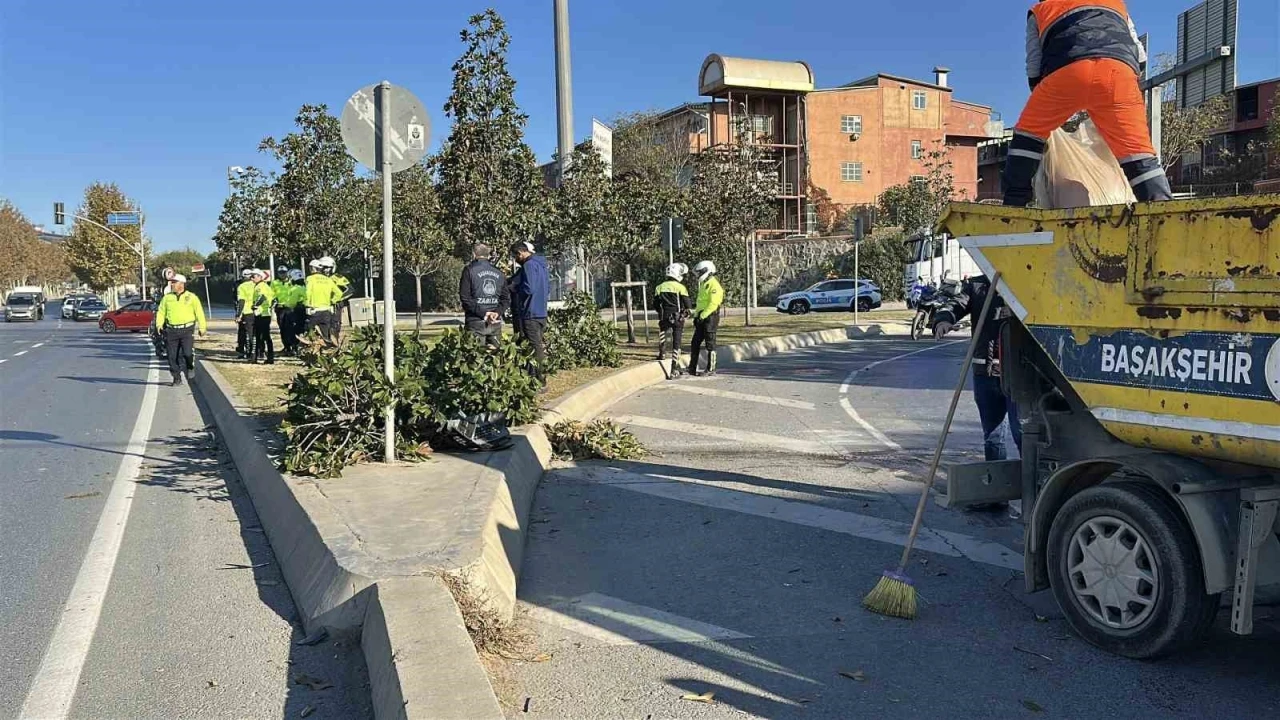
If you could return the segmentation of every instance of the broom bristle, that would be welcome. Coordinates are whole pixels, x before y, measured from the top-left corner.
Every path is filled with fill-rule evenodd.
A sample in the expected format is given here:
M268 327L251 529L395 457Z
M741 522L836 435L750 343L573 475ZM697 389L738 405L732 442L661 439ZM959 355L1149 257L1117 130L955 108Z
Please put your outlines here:
M863 600L864 607L873 612L884 615L906 619L914 619L916 612L916 593L911 579L902 572L886 570L870 593Z

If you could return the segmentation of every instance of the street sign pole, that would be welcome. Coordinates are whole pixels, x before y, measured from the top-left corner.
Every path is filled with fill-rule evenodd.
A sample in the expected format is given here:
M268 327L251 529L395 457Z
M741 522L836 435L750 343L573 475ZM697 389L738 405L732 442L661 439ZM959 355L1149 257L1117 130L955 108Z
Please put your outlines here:
M392 169L390 160L391 108L391 85L387 80L379 84L380 100L380 140L379 149L383 196L383 286L384 308L384 367L388 381L395 383L394 351L394 336L396 316L393 288ZM393 400L387 406L384 419L385 433L385 461L392 464L395 460L395 405Z
M853 303L854 303L855 326L859 326L859 305L861 286L860 280L859 251L860 242L855 238L854 269L854 280L855 286Z

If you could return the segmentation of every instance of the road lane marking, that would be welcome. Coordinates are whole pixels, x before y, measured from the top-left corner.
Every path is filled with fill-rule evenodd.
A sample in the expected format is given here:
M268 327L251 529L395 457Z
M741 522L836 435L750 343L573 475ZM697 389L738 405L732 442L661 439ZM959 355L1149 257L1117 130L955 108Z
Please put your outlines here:
M586 480L656 497L746 514L899 546L905 545L912 524L717 486L697 479L668 475L645 475L607 467L580 466L555 470L560 477ZM923 527L914 548L942 555L966 558L973 561L1006 569L1023 570L1023 561L1020 553L1008 547L963 534Z
M611 418L617 422L623 424L677 432L731 441L751 445L772 447L798 453L820 455L838 455L837 451L824 442L812 441L717 426L713 426L644 416L622 415Z
M142 403L117 473L62 614L47 646L43 659L18 717L46 720L58 720L66 717L72 705L80 676L96 630L130 513L134 493L157 403L159 365L151 359Z
M7 362L9 362L8 361L7 357L6 359L0 359L0 364Z
M41 347L46 343L42 342L40 342L32 345L32 349Z
M816 410L816 404L806 401L736 392L700 386L681 384L663 384L656 387L660 389L667 389L713 397L744 401L797 409L810 410Z
M29 351L25 350L24 350L22 351L17 352L13 355L16 357L25 355Z
M848 398L848 392L852 382L858 375L881 365L914 356L926 352L969 341L965 340L955 340L950 342L934 344L924 348L876 361L851 371L846 377L840 386L839 390L841 407L850 418L884 446L893 451L903 451L902 446L895 442L865 419L857 412Z
M528 611L530 618L557 626L608 645L618 646L674 642L679 643L696 643L720 640L747 639L749 635L658 609L633 603L603 594L592 592L562 603L546 607L534 606Z

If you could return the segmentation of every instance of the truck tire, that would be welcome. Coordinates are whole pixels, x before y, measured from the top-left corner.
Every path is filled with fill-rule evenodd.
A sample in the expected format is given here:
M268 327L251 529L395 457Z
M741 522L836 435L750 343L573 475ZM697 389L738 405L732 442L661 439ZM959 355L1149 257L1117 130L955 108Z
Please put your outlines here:
M1047 549L1050 582L1055 598L1074 630L1089 642L1109 652L1130 658L1147 659L1172 654L1203 639L1211 628L1219 606L1220 594L1207 595L1197 545L1178 507L1160 488L1140 482L1118 482L1094 486L1070 498L1057 514L1051 526Z

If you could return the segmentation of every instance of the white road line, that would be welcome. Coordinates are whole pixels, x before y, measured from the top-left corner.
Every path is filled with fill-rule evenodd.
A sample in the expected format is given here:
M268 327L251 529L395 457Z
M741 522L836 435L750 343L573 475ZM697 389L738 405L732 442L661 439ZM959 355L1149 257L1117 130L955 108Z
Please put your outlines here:
M858 375L881 365L907 358L923 353L961 343L968 342L968 340L956 340L947 342L931 344L927 347L874 362L852 371L846 377L839 389L839 393L843 395L847 393L852 382Z
M901 522L715 486L692 478L638 474L612 468L583 466L556 470L558 476L589 480L643 494L821 529L869 540L903 546L910 531L910 523ZM963 534L927 528L922 528L915 545L917 549L954 557L963 557L976 562L1008 569L1023 570L1022 554L1005 546Z
M816 410L816 404L806 401L743 393L718 389L696 385L678 384L663 384L656 388L674 390L707 396L716 397L804 410Z
M903 359L926 352L965 342L967 340L957 340L944 343L930 345L924 348L877 361L851 371L842 383L839 389L841 406L848 416L880 443L891 450L902 451L902 446L892 440L860 415L849 400L847 396L851 383L858 375L881 365Z
M860 416L849 401L847 397L840 397L840 404L846 413L860 426L877 441L893 451L903 451L902 446L892 440L866 420Z
M798 453L830 456L838 454L831 446L823 442L804 440L730 428L641 416L623 415L612 417L617 423L677 432L732 441L737 443L778 448Z
M32 349L41 347L46 343L42 342L40 342L32 345Z
M6 359L0 359L0 364L7 362L9 362L8 361L7 357Z
M67 602L45 652L42 662L18 717L26 719L57 720L67 716L72 705L80 676L93 639L129 517L135 489L156 407L159 366L152 360L148 373L146 390L122 460Z
M558 626L607 645L615 646L672 642L683 643L695 643L719 640L745 639L751 636L736 631L598 593L592 592L562 603L548 607L532 607L529 612L530 618Z
M17 352L13 355L16 357L25 355L29 351L25 350L24 350L22 351Z

